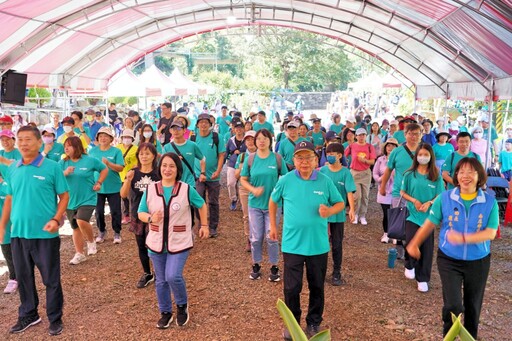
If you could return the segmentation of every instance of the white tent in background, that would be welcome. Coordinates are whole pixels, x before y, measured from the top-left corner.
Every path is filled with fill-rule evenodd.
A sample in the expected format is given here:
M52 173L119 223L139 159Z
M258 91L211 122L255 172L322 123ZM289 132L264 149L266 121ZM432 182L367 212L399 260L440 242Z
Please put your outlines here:
M387 88L400 88L405 85L404 82L400 76L389 73L384 76L379 76L376 72L372 72L370 75L355 82L348 84L348 88L355 90L353 91L370 90L377 90Z
M142 82L127 68L125 67L112 77L107 87L108 89L108 96L110 97L133 96L142 97L146 96L146 88Z
M147 70L138 77L139 81L140 79L147 89L146 96L167 96L176 95L176 84L158 69L155 65L151 65Z
M179 89L177 95L198 95L199 93L199 88L197 84L183 75L179 70L178 68L174 68L173 72L171 73L170 78L173 82L177 84Z

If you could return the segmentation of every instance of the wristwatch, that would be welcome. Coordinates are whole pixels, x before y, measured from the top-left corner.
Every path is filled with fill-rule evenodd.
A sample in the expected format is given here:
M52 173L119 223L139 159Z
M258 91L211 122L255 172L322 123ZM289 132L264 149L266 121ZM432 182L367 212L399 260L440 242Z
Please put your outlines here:
M206 176L206 172L201 172L200 175L202 175Z
M152 219L151 214L148 219L148 220L149 225L152 221Z

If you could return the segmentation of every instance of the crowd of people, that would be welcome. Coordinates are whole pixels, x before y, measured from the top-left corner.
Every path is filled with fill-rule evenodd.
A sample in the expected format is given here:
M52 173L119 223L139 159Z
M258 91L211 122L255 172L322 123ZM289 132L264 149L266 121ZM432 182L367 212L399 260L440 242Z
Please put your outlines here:
M428 292L434 253L434 226L441 225L437 262L443 289L443 333L447 333L451 325L450 313L465 313L465 325L475 339L490 261L490 242L494 237L499 224L497 203L485 190L487 161L499 161L503 176L509 179L512 166L512 127L508 127L504 143L499 143L486 113L481 114L478 126L469 131L458 118L447 125L441 118L435 122L416 114L378 121L360 107L342 120L341 114L333 114L329 123L313 114L306 120L303 113L290 111L285 115L277 135L265 111L252 112L246 116L221 104L216 112L198 109L186 103L176 111L167 101L141 115L131 110L123 121L112 103L105 116L90 109L84 114L76 110L64 118L52 113L52 122L41 130L29 124L14 129L10 116L0 117L0 160L2 217L0 221L0 238L10 277L4 293L20 292L19 319L9 332L18 333L39 322L37 291L34 284L34 267L38 268L47 290L47 310L50 336L62 333L62 290L60 282L60 240L58 232L66 214L73 231L72 237L75 253L68 264L77 266L97 253L98 245L109 239L104 206L109 205L113 243L120 245L126 224L135 237L142 275L136 285L140 290L154 282L160 317L156 327L166 329L174 319L173 301L176 306L176 325L185 326L190 318L183 270L194 241L194 230L202 238L216 238L224 230L219 224L220 206L225 204L232 212L241 207L245 238L239 244L252 255L247 278L254 280L283 281L285 302L299 323L301 319L300 298L305 267L309 293L306 333L311 337L320 330L324 306L324 283L327 276L328 254L332 253L332 270L328 282L337 287L345 283L342 268L345 222L366 227L371 188L376 188L383 215L381 243L395 243L399 259L404 259L404 277L416 281L418 292ZM400 206L408 207L405 241L388 238L388 209ZM228 203L220 203L221 175L226 174ZM30 199L32 215L24 215L24 205ZM283 339L292 340L289 331L284 329ZM94 212L97 232L90 222ZM265 243L268 261L263 256Z

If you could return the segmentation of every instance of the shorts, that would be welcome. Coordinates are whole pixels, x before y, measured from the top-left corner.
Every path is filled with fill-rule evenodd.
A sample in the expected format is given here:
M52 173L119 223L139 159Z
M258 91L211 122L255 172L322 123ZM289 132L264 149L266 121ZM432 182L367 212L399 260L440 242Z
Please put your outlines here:
M85 205L73 210L67 209L66 211L68 219L71 225L72 229L76 229L79 227L77 223L77 220L81 220L89 222L96 207L95 206Z

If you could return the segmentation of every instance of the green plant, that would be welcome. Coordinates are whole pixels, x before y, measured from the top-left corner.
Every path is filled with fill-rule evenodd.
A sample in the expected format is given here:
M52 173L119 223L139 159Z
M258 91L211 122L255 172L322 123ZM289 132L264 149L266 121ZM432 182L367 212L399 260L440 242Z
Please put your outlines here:
M282 300L278 298L276 306L284 322L286 327L290 333L294 341L307 341L308 339L298 323L290 310ZM331 337L330 330L327 329L313 336L309 341L330 341Z
M461 319L461 313L457 318L452 312L451 315L453 323L453 325L452 326L444 338L443 341L451 341L455 340L458 335L460 339L462 341L475 341L475 340L472 336L462 324Z

